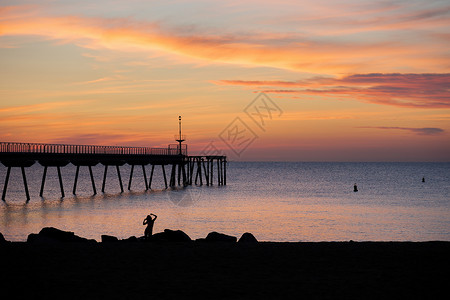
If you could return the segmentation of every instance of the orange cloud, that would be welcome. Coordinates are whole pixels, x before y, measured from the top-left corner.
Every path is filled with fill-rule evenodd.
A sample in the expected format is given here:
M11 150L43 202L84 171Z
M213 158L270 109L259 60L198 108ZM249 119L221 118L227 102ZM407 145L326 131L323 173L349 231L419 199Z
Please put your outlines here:
M28 7L7 7L2 9L2 17L0 17L0 35L37 35L52 39L74 43L80 46L95 49L104 48L124 50L157 51L213 62L272 67L297 71L323 73L345 73L373 69L384 71L389 71L399 66L411 66L425 70L437 71L447 59L435 53L430 54L430 49L420 44L414 46L382 41L378 42L334 41L318 40L294 34L259 33L224 35L198 34L193 32L188 35L184 31L164 30L158 22L140 22L125 18L91 18L76 16L44 16Z
M234 80L224 80L216 81L213 83L224 85L234 85L255 87L260 91L276 94L315 95L355 99L371 103L404 107L437 108L450 108L450 73L438 74L400 74L396 73L392 74L373 73L371 74L356 74L347 76L340 78L332 78L318 77L305 80L295 81L256 81ZM273 87L286 87L291 89L273 89ZM267 88L272 86L272 90Z

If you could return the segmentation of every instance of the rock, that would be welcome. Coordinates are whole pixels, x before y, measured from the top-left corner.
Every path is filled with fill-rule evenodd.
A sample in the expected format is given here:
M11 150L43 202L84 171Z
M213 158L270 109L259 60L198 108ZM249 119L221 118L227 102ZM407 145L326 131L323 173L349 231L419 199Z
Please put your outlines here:
M41 242L39 234L36 234L32 233L28 235L27 239L27 243L36 243ZM47 242L51 242L50 240ZM46 240L48 240L47 238Z
M156 241L175 242L187 242L191 241L191 239L187 234L180 230L175 230L165 229L164 232L157 233L153 235L150 239L152 241Z
M244 233L238 241L238 243L249 244L253 244L258 243L257 239L253 236L253 234L247 232L245 233Z
M108 235L101 235L101 239L102 243L112 243L117 242L119 241L117 237Z
M44 227L39 233L40 236L44 236L61 242L68 242L76 240L74 232L65 231L61 230L51 227Z
M236 242L238 238L231 236L216 232L210 232L205 239L206 242Z
M2 233L0 233L0 245L3 245L8 243L5 239Z
M45 227L37 234L30 234L27 239L27 242L34 243L53 243L82 242L95 242L95 240L89 240L85 238L80 237L76 235L72 232L60 230L52 227Z
M126 239L120 241L127 242L137 242L139 241L137 237L136 236L132 236Z

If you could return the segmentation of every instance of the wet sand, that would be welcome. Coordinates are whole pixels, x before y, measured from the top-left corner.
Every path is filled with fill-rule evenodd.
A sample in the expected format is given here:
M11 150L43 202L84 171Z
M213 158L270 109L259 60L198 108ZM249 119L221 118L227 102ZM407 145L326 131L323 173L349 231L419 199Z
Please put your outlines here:
M160 242L78 243L33 244L15 242L0 245L2 292L10 298L36 297L65 298L103 298L124 299L139 298L162 299L302 299L379 299L383 298L416 299L433 298L445 289L448 281L450 242L333 242L311 243L280 243L264 242L248 245L222 242L208 243L203 242L175 243Z

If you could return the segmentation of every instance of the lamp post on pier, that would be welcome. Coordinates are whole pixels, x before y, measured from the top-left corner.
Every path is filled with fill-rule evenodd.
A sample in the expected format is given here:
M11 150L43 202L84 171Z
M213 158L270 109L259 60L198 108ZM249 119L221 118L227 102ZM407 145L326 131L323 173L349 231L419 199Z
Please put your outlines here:
M176 140L179 144L179 155L182 155L182 142L186 141L185 140L185 136L182 135L181 122L181 116L179 116L179 134L180 135L176 136Z

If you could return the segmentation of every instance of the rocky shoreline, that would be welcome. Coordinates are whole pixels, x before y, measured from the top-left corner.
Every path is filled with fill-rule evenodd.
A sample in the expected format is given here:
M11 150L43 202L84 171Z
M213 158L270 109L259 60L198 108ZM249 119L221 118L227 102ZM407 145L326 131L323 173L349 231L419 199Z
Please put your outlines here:
M42 244L65 243L88 243L95 244L98 242L93 239L88 239L75 235L74 232L66 231L51 227L44 227L39 233L35 234L36 233L29 234L26 242L32 244ZM101 235L101 243L112 243L119 242L123 243L142 242L191 242L193 241L187 234L180 230L165 229L163 232L156 233L149 238L132 236L126 239L118 239L117 237L108 235ZM252 243L258 243L257 239L252 234L247 232L243 234L239 240L236 237L216 232L211 232L204 238L196 239L195 242L235 242L247 244ZM0 232L0 244L8 243Z
M154 299L194 298L205 299L371 299L391 298L431 299L442 293L448 281L450 242L348 242L290 243L258 242L250 233L238 238L211 232L205 239L192 240L183 231L169 230L155 234L150 241L138 236L120 240L115 237L104 235L101 242L78 237L74 233L46 227L36 234L30 234L26 242L8 242L0 235L0 256L2 260L0 278L3 293L10 298L38 297L80 299L128 299L138 297L150 297Z

